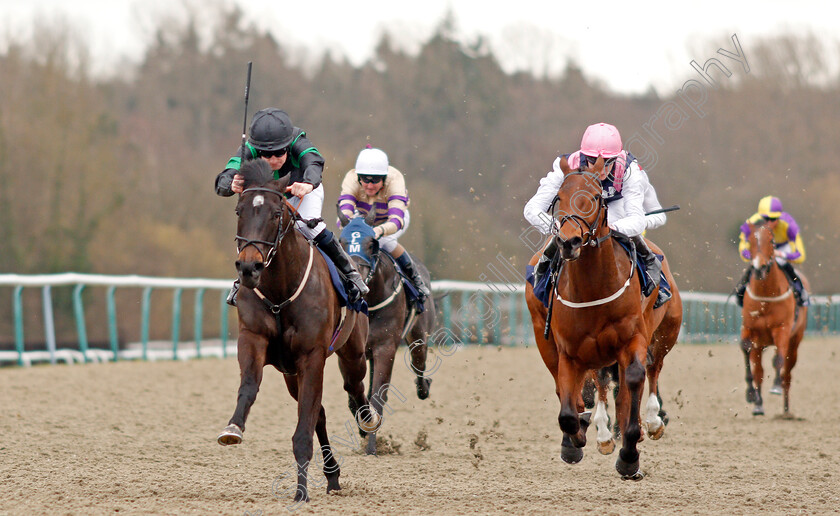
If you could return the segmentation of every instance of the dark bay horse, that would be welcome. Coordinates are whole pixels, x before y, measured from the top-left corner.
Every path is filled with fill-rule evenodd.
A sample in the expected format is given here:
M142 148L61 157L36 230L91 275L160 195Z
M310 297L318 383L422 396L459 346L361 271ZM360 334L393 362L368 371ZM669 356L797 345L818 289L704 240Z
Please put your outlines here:
M295 501L308 501L307 469L313 453L313 432L317 434L323 456L328 492L339 489L339 466L331 450L327 433L325 411L321 403L325 362L332 353L337 354L351 410L361 428L372 430L378 426L379 416L370 410L364 391L366 367L364 354L368 331L367 316L342 308L331 283L328 267L324 259L295 227L297 212L284 196L289 176L272 181L270 168L265 160L255 159L244 164L240 173L245 177L245 190L240 196L236 207L238 256L236 266L241 284L237 303L239 323L238 356L241 378L235 412L217 441L224 445L239 444L242 440L246 419L258 392L265 366L270 365L282 372L289 392L298 403L298 421L292 440L298 474Z
M791 381L791 372L798 358L798 348L805 332L807 320L807 307L797 307L792 290L785 275L776 262L773 234L768 224L762 222L751 226L749 241L753 272L744 297L742 312L741 346L745 359L747 391L746 396L748 402L754 403L753 415L764 415L763 401L761 391L764 373L762 366L762 353L767 346L775 346L777 356L782 364L779 368L783 398L784 415L789 416L789 393ZM797 270L806 290L810 290L809 281Z
M664 363L664 358L677 342L682 321L682 303L680 294L666 258L662 261L662 270L671 288L672 298L661 306L653 310L653 323L654 331L648 349L646 368L648 387L648 397L645 407L644 425L650 438L657 441L664 435L667 415L662 407L658 384L658 378ZM610 367L599 371L596 380L598 399L592 419L596 426L598 449L603 454L611 454L615 447L614 436L609 427L609 418L607 414L607 397L610 380L618 382L618 372L616 364ZM664 255L652 241L646 239L648 245L656 254Z
M526 299L531 315L537 344L542 358L553 378L561 409L558 419L563 435L561 458L568 463L577 463L582 459L590 413L584 411L582 389L587 371L618 363L620 388L616 405L623 442L615 467L623 478L639 480L645 475L640 471L637 444L641 437L640 410L648 348L653 329L653 303L656 295L643 299L632 261L621 246L613 244L607 220L607 210L598 178L605 166L601 158L586 170L571 171L565 158L560 162L565 178L557 195L560 212L564 214L553 228L563 262L553 294L549 337L544 337L546 311L541 301L535 297L532 286L526 282ZM530 262L536 264L538 254Z
M370 289L365 298L369 307L369 331L367 343L367 356L370 362L370 381L368 396L371 405L381 417L387 400L398 347L403 339L409 347L411 362L406 364L415 375L416 392L419 399L428 399L431 378L426 377L427 340L434 330L436 310L433 297L428 297L424 302L425 311L419 315L409 304L404 285L397 271L397 264L384 251L380 251L379 242L373 236L372 224L375 213L372 209L368 218L349 218L338 209L339 218L342 228L341 243L351 255ZM376 454L376 432L368 432L366 453ZM427 284L431 284L429 272L421 262L414 257L414 262Z

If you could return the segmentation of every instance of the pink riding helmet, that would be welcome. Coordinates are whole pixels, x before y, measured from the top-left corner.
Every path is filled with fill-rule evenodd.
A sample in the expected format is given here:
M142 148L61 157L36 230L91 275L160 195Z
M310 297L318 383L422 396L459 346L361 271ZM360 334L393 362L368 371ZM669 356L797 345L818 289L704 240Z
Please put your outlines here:
M580 150L584 154L588 156L610 158L618 156L622 150L622 141L619 133L616 127L612 125L604 123L600 123L589 126L586 130L582 138Z

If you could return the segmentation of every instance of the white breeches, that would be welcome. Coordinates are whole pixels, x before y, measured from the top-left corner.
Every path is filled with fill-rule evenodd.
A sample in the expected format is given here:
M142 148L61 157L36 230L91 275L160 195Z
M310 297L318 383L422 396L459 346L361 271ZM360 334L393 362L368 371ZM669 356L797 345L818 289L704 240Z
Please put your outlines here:
M404 223L403 227L393 234L383 237L379 239L380 248L390 253L395 249L398 244L398 238L404 234L408 227L410 222L410 214L408 210L405 210Z
M300 216L305 219L320 218L324 201L324 193L323 184L322 184L301 199L297 197L293 197L289 200L290 204L296 208ZM299 221L295 223L297 228L307 239L311 240L323 231L327 227L322 220L314 229L311 229L303 223Z

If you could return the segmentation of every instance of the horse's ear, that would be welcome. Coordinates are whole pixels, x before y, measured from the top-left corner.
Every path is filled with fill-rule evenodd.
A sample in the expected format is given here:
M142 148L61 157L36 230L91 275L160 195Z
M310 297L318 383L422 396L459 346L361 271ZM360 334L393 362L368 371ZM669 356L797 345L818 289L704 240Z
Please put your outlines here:
M571 171L569 166L567 157L563 156L560 161L559 165L562 172L566 175Z
M367 224L372 227L373 227L376 218L376 214L375 207L371 207L370 211L365 215L364 219Z
M278 179L274 181L274 185L280 192L284 192L289 185L291 175L291 171Z
M253 159L245 162L241 167L239 173L244 179L244 188L256 187L263 186L272 179L273 174L267 161L263 159Z
M346 226L350 221L350 219L344 214L340 208L340 203L338 202L337 201L336 206L339 221L342 228Z
M375 256L379 253L380 249L380 242L376 238L372 237L367 237L366 248L368 255L371 259L375 259Z

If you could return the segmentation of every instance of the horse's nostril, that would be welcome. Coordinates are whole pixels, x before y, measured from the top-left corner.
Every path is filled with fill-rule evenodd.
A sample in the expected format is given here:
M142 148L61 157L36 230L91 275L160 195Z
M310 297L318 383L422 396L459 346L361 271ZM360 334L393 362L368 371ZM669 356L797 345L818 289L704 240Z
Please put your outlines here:
M582 238L575 236L570 241L570 243L573 248L576 247L580 246L582 242Z
M255 273L259 273L263 270L265 266L264 263L260 262L256 262L253 267Z
M235 263L235 266L238 271L241 267L241 261L237 260Z

